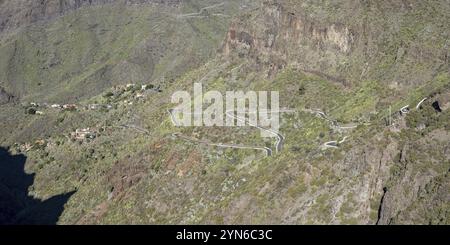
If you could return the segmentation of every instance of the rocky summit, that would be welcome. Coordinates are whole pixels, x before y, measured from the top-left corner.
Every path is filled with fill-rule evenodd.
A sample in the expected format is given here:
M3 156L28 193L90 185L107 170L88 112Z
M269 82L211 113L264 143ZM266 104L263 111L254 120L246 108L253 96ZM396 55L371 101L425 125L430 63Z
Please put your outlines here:
M450 5L448 0L358 1L339 0L41 0L0 0L0 224L378 224L450 224ZM259 114L251 110L243 112L247 119L225 108L229 91L235 91L235 100L245 106L258 101ZM193 125L181 125L178 115L182 109L175 98L189 98L187 117L193 118ZM260 121L268 110L277 117L278 127ZM234 126L204 125L207 119L229 122ZM264 92L270 92L268 109L261 109ZM258 95L258 100L251 100L253 92Z

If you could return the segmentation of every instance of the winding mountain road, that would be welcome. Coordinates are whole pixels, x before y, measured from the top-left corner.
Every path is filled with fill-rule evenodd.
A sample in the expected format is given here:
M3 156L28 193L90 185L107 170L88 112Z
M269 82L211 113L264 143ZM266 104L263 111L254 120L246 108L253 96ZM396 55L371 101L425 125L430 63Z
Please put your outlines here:
M176 138L180 138L186 141L201 144L218 147L225 148L245 149L259 150L265 152L266 156L272 156L272 149L266 147L248 146L231 144L215 143L204 141L198 139L192 138L185 136L180 133L173 133L172 136Z
M201 18L206 17L202 15L206 10L220 7L225 5L225 2L221 2L223 3L220 3L205 7L200 9L199 12L194 13L182 14L178 15L177 18ZM221 14L223 16L227 16L229 15ZM212 14L214 15L221 16L218 14Z
M406 114L409 113L409 105L407 105L403 107L400 109L400 111L402 114Z
M340 141L333 141L325 142L323 146L326 148L339 148L338 145L344 143L348 138L348 136L346 136Z
M233 110L225 111L225 115L230 118L235 119L245 124L250 126L264 131L274 135L277 139L274 145L276 153L281 152L285 138L285 136L280 133L273 130L256 125L250 122L245 118L240 117L236 115ZM231 144L213 143L183 136L179 133L174 133L172 136L196 143L204 144L212 146L228 148L247 149L251 149L265 151L267 156L272 156L273 153L271 149L267 147L251 146L246 146ZM311 113L315 114L328 121L335 127L342 129L353 129L357 127L357 125L347 126L341 126L334 120L328 117L325 112L320 110L302 109L303 112ZM322 147L329 148L338 148L338 145L344 143L349 138L346 136L340 141L329 141L324 143ZM168 112L170 116L171 120L174 125L179 125L173 113L176 110L172 109L169 109ZM282 109L284 110L275 111L275 113L293 113L297 110ZM248 114L257 113L259 112L248 112ZM189 113L189 115L196 115L193 113Z
M305 109L302 111L312 113L319 115L322 118L328 121L335 127L339 129L345 130L352 129L356 128L358 125L346 126L340 126L338 122L329 118L326 114L326 113L320 110L317 110ZM338 145L344 143L348 138L348 136L346 136L340 141L329 141L324 143L323 146L323 147L328 148L339 148Z
M428 99L426 96L425 98L424 98L416 105L416 109L419 109L422 103Z
M281 133L273 131L274 130L264 128L249 122L244 118L239 117L234 114L234 111L228 111L224 114L229 117L237 120L243 122L248 125L267 132L273 135L277 138L276 142L274 144L276 151L277 154L281 151L285 138ZM288 110L280 110L278 111L271 111L271 113L294 112L296 111ZM249 114L258 113L256 112L249 112Z
M234 111L226 111L225 114L226 116L237 120L242 122L247 125L251 126L269 133L273 135L277 138L276 142L274 144L276 152L277 154L281 151L285 137L280 133L273 130L262 127L249 122L249 121L244 118L235 115ZM185 140L189 140L198 143L207 144L213 146L229 148L248 149L262 150L266 151L267 156L272 156L272 149L267 147L251 146L246 146L230 144L224 144L212 143L191 138L183 136ZM168 112L170 116L171 120L174 125L179 125L174 115L173 116L174 109L169 109ZM292 110L280 110L279 111L275 111L272 113L292 112L296 112ZM179 132L172 136L180 137ZM249 114L256 113L258 112L249 112ZM190 113L190 115L195 115L194 113Z
M280 133L273 130L262 127L254 124L250 122L245 118L240 117L235 115L234 111L230 110L225 112L226 116L244 123L244 124L264 131L274 135L277 139L274 145L276 153L281 152L285 138L285 136ZM213 143L183 136L179 133L175 133L171 136L182 138L185 140L190 141L196 143L204 144L212 146L228 148L247 149L261 150L266 152L266 156L272 156L273 153L271 149L267 147L249 146L236 145L232 144ZM325 112L318 110L305 109L301 111L315 114L328 121L334 126L343 129L353 129L357 127L357 125L351 126L340 126L336 121L331 119L327 116ZM343 143L349 138L346 136L340 141L331 141L323 143L323 147L328 148L338 148L338 145ZM169 109L168 112L170 116L171 120L174 125L179 125L173 113L175 109ZM275 111L275 113L291 113L296 112L295 110L283 109L284 110ZM248 114L257 113L259 112L248 112ZM190 115L195 115L194 113L190 113Z
M280 133L270 129L266 128L253 124L246 119L235 115L234 111L226 111L225 114L226 116L237 120L247 125L251 126L269 133L275 136L277 139L274 145L276 153L278 153L282 150L283 144L285 140L285 136ZM253 149L258 150L265 151L267 156L272 156L273 153L271 149L267 147L249 146L236 145L232 144L212 143L191 138L183 136L176 132L173 136L180 137L184 139L189 141L213 146L229 148L246 149ZM328 117L325 112L315 109L304 109L300 111L315 114L331 123L333 127L344 130L353 129L359 125L344 126L340 126L338 122ZM349 137L345 136L342 140L338 141L329 141L324 143L321 147L328 148L339 148L339 144L346 142ZM170 115L172 123L175 125L178 125L175 118L173 114L174 109L169 109L168 111ZM401 108L399 111L405 114L409 112L409 105L408 105ZM284 110L274 111L279 113L286 112L291 113L297 111L293 110L288 110ZM424 98L415 106L417 110L421 105L427 98ZM248 114L256 113L258 112L248 112ZM192 112L191 115L195 115Z
M132 129L144 134L149 135L150 133L149 131L139 126L134 125L122 124L124 125L117 126L113 126L113 127L125 129Z

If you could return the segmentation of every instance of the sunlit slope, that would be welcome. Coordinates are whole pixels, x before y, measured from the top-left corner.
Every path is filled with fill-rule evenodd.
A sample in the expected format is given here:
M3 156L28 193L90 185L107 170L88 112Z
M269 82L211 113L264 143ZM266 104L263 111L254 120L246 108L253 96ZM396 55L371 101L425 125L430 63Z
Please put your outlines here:
M81 97L89 97L115 84L144 83L152 80L167 81L200 64L213 55L221 42L228 26L228 22L232 15L237 13L240 1L230 1L215 7L219 1L188 1L179 7L148 4L136 5L108 4L99 6L83 7L64 16L46 21L40 21L11 33L5 34L0 43L0 85L25 100L50 101L73 101ZM185 18L183 14L196 13L210 5L214 6L206 12L201 12L201 17Z

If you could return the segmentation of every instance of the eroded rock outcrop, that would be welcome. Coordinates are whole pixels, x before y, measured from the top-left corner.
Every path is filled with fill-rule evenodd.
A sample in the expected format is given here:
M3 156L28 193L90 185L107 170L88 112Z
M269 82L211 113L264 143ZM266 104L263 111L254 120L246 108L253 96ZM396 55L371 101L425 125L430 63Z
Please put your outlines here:
M247 16L235 21L231 26L223 46L223 54L226 56L236 55L240 57L250 57L255 60L258 64L270 67L270 73L280 70L289 63L298 63L305 70L313 72L318 72L324 68L335 66L334 62L345 59L352 50L358 35L356 31L341 23L321 23L310 18L304 13L300 11L294 12L290 12L280 4L276 2L269 1L263 3L260 11L254 12L250 23ZM331 59L323 60L324 55Z

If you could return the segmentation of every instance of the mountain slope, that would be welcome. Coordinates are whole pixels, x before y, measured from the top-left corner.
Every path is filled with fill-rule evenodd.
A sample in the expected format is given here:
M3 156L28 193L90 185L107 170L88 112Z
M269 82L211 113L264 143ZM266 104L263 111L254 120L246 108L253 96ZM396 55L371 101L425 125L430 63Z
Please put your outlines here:
M5 32L0 45L0 51L3 57L0 64L1 77L0 82L8 91L29 101L48 102L67 102L92 96L113 85L131 83L146 83L150 81L167 78L169 80L202 63L213 54L221 41L231 15L237 11L239 1L229 1L213 9L208 19L183 17L183 14L211 5L216 5L221 1L198 2L194 4L187 0L181 5L176 1L162 1L166 4L157 4L161 1L93 1L70 2L53 7L58 1L46 1L38 8L35 1L29 1L31 5L25 15L31 15L35 12L43 14L30 19L31 25L22 24L16 32ZM20 4L8 1L2 4L12 5L22 9ZM20 19L14 15L9 20ZM214 15L215 11L222 15ZM17 15L22 16L21 11Z
M29 195L41 200L74 190L59 220L60 224L414 224L449 224L450 143L450 82L448 55L448 1L383 1L375 3L364 1L264 1L260 2L231 1L224 5L216 1L192 1L154 7L107 4L88 8L84 7L3 37L0 52L9 58L0 59L1 81L6 93L17 95L23 105L10 102L0 107L3 127L0 142L14 154L27 155L25 170L36 174ZM232 91L280 91L280 107L291 109L290 113L281 113L281 132L285 138L282 151L269 157L259 150L217 147L218 142L222 144L273 148L275 139L261 138L255 127L175 127L167 110L175 106L170 102L172 94L181 90L192 91L192 83L201 81L205 90ZM31 101L46 102L74 101L79 107L74 112L38 106L44 115L25 114ZM81 141L72 137L76 130L87 128L96 136ZM153 88L142 92L140 86L119 86L127 83L148 84ZM110 105L97 109L89 109L91 105ZM39 50L45 54L42 60L35 54ZM59 57L53 66L50 57ZM408 104L409 112L399 113Z

